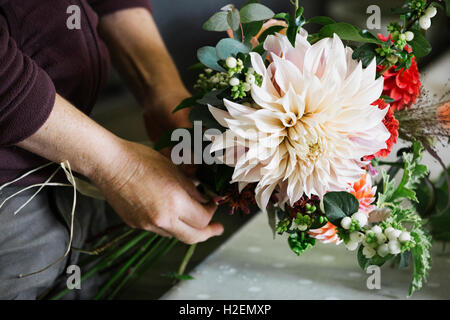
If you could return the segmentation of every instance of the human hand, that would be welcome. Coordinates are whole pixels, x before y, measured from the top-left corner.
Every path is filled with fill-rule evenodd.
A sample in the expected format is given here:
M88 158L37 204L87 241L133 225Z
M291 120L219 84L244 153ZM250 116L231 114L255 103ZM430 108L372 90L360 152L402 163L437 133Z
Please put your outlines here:
M221 235L223 231L223 227L220 223L210 222L217 207L201 195L190 180L174 165L170 161L154 150L139 144L123 141L123 158L116 161L113 168L105 168L109 172L115 172L115 174L103 173L98 174L93 179L111 205L125 222L132 227L152 231L164 236L173 236L186 243L191 244L204 241L211 237Z

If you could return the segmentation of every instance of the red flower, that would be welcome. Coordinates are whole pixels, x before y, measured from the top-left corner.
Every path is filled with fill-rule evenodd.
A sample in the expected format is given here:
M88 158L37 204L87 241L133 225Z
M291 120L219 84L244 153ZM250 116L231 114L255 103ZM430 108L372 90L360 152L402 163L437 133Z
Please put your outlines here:
M254 205L256 205L255 196L255 188L256 184L248 184L240 193L239 191L237 183L234 183L226 189L224 196L215 197L214 201L219 205L227 204L230 209L230 215L237 211L241 211L246 214L250 214L250 208Z
M386 158L392 150L394 144L397 142L398 137L399 121L395 118L394 113L392 108L389 109L383 121L384 124L390 133L391 134L386 143L387 147L378 151L378 152L373 155L367 156L363 158L366 160L370 160L375 157L379 157ZM371 105L377 106L381 109L385 109L389 105L382 99L378 99Z
M394 101L391 105L391 109L395 111L404 109L406 107L408 108L417 101L416 100L420 93L421 82L420 81L420 75L415 58L414 56L411 60L411 66L407 69L403 68L396 71L396 65L383 72L384 82L383 93L381 93L394 99ZM389 41L393 42L391 36L387 37L387 38L380 34L377 37L384 42ZM377 66L377 71L381 72L385 67L382 65ZM411 52L411 48L408 45L404 48L409 52Z

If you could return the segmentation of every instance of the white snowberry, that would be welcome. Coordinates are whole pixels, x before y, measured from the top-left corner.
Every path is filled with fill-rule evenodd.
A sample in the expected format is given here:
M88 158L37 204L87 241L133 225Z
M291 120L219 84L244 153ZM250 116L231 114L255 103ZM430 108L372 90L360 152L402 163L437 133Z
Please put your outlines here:
M389 248L387 244L384 244L380 246L377 249L377 254L382 257L384 257L389 254Z
M370 247L364 247L362 252L364 256L368 259L372 258L376 254L376 250Z
M388 244L389 252L390 253L394 255L399 254L401 251L401 246L399 241L395 240L390 240Z
M406 31L408 32L405 32L406 41L408 41L408 42L413 40L414 38L414 33L410 31Z
M422 29L426 30L430 28L431 26L431 19L427 16L423 15L419 20L419 24Z
M378 234L376 234L378 244L380 244L380 245L385 243L387 239L387 237L382 233Z
M436 7L432 6L431 6L427 8L424 14L425 16L429 18L433 18L437 13L437 11Z
M367 225L368 219L366 214L359 212L357 212L352 215L352 218L357 221L360 227L365 227L363 226Z
M238 86L240 82L239 79L238 79L234 77L230 79L229 84L232 86Z
M373 226L371 230L377 235L382 233L382 228L380 226L376 225L374 226Z
M351 251L352 251L356 250L359 244L359 243L353 241L349 241L349 242L345 244L346 248Z
M364 238L364 234L360 232L356 231L350 233L350 240L354 242L361 242Z
M407 242L411 240L411 236L409 232L405 231L403 231L399 236L398 240L402 243L403 243Z
M397 240L400 235L402 231L394 228L390 229L388 229L390 228L386 229L385 234L389 240Z
M233 56L232 58L231 56L226 59L226 66L229 68L235 68L237 65L237 61Z
M246 82L252 84L255 82L255 76L252 74L248 74L246 77Z
M352 221L353 220L349 217L344 217L341 221L341 227L347 230L350 228Z

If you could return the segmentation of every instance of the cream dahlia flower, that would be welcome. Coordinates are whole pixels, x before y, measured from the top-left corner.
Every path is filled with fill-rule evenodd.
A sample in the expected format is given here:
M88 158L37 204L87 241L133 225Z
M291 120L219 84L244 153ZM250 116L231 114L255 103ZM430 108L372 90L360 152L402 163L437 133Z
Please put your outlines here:
M361 63L352 59L352 50L344 45L338 36L324 39L312 45L307 42L305 29L297 35L295 49L285 35L279 34L267 37L264 43L270 62L268 68L259 54L251 53L252 67L264 78L261 87L254 84L250 92L255 103L250 106L243 105L224 100L227 111L209 106L209 110L218 122L227 129L223 134L210 137L213 141L211 151L225 150L225 163L235 167L231 183L238 182L240 190L250 183L257 183L255 194L258 206L264 211L272 194L276 191L282 206L287 200L291 206L305 193L308 197L313 194L321 197L328 191L346 190L349 184L359 180L362 173L362 157L373 154L386 147L385 141L389 138L389 133L382 121L388 109L382 110L370 104L381 96L383 85L383 77L376 78L376 60L363 70Z

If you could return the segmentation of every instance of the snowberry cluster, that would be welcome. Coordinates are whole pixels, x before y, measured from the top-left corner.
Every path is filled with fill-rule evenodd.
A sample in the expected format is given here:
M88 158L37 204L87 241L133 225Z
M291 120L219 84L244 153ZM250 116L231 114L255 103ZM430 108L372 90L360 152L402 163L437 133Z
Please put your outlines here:
M345 244L348 250L356 250L361 243L363 246L363 255L368 259L372 258L377 255L383 258L389 254L396 255L412 247L414 243L409 232L401 229L397 229L390 225L384 224L380 225L376 225L371 228L367 228L368 220L367 215L358 211L350 217L346 217L341 220L341 227L349 232L349 236Z
M225 88L229 85L229 81L230 77L229 77L228 73L224 72L213 73L212 69L207 68L204 73L200 74L196 84L195 83L194 88L200 90L204 92L212 91Z
M240 80L239 76L242 72L244 68L242 60L230 56L226 59L225 63L228 70L228 75L230 76L229 83L231 87L232 95L233 99L244 98L251 89L251 85L255 83L258 85L260 85L262 79L259 75L255 73L253 68L248 68L244 74L245 80Z
M429 6L425 11L423 15L419 18L419 24L422 29L426 30L430 28L431 26L431 18L432 18L437 14L437 10L436 7L433 6Z

